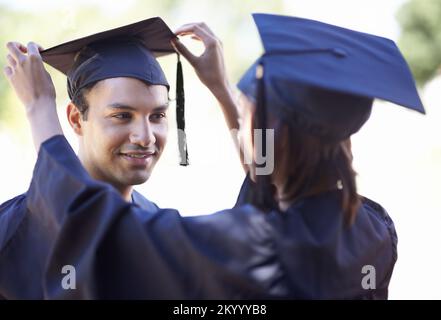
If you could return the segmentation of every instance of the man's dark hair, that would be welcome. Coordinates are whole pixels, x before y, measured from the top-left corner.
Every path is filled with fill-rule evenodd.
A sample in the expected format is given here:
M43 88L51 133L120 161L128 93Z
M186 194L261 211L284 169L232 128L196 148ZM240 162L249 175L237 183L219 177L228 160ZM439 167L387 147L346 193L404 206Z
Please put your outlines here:
M89 106L88 102L86 98L87 93L89 93L96 84L98 82L93 82L80 89L74 97L73 96L72 102L77 108L81 114L84 121L87 121Z

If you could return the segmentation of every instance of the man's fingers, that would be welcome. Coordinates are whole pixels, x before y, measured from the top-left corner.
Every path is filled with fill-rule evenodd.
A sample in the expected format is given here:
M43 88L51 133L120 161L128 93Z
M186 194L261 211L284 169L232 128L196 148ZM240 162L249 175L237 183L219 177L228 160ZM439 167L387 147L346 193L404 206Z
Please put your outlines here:
M194 65L195 61L196 61L197 57L190 52L178 39L173 39L171 42L172 46L174 47L176 51L187 59L191 65Z

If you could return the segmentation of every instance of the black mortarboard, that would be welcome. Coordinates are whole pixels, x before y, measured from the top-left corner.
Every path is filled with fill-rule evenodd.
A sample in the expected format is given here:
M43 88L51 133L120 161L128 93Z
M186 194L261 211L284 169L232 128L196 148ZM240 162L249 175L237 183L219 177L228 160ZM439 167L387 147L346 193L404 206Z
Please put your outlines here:
M373 99L377 98L389 101L420 112L425 112L417 91L413 77L407 64L396 45L392 40L335 26L312 20L285 16L265 14L252 14L266 52L252 65L239 82L238 88L264 109L260 111L261 118L265 118L265 104L272 111L285 113L312 133L317 134L330 141L340 141L359 130L369 116Z
M61 44L40 52L44 61L67 76L68 95L71 99L84 87L97 81L115 77L129 77L138 79L152 85L165 85L169 90L169 85L156 57L176 52L169 41L176 37L170 29L161 18L155 17L121 27L102 32ZM185 102L184 96L182 67L178 56L176 95L176 116L177 120L179 149L182 165L188 165L188 157L185 132L184 106Z
M262 129L262 154L266 156L266 143L267 112L281 114L281 118L330 143L336 143L345 139L360 129L370 116L372 104L375 98L386 100L423 113L425 112L417 91L413 77L407 64L394 42L388 39L311 20L285 16L265 14L253 14L264 48L265 52L248 70L238 84L238 88L256 103L256 110L254 121L256 129ZM269 196L270 175L260 175L255 177L257 184L256 203L265 210L273 205Z

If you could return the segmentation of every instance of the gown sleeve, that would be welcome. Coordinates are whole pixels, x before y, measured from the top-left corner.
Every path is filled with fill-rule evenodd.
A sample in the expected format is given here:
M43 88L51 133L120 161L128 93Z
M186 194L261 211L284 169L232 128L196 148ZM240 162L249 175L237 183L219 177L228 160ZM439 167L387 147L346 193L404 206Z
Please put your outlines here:
M37 208L41 207L53 214L60 223L60 230L47 266L44 283L46 299L187 299L228 297L233 298L259 297L265 293L250 277L249 266L265 264L260 259L267 259L259 246L268 234L261 220L263 216L250 214L254 209L250 207L244 207L203 217L181 217L177 211L172 209L162 209L156 212L150 212L123 200L119 193L109 185L96 181L89 177L63 136L56 136L46 141L41 147L35 169L31 188L33 196L28 199L29 206ZM75 288L62 285L67 274L61 272L65 266L74 267ZM228 229L228 240L224 235ZM141 213L144 218L140 221Z
M251 179L248 172L245 178L243 183L240 189L235 205L235 207L238 207L243 205L252 203L253 199L253 195L255 191L255 184Z

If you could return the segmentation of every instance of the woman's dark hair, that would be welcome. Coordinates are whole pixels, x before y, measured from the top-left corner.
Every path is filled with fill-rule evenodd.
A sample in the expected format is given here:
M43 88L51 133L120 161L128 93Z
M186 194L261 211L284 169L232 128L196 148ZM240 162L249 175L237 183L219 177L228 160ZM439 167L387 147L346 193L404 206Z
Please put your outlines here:
M292 202L305 197L333 190L340 189L341 205L345 223L349 226L354 220L360 204L360 198L357 193L356 182L356 173L352 166L352 155L349 137L360 129L370 116L373 102L372 98L324 88L303 83L295 83L291 81L277 80L265 85L262 77L257 83L256 94L256 107L253 113L253 129L265 128L274 130L274 169L271 175L260 176L256 174L256 188L254 204L265 212L279 204L275 201ZM276 200L274 184L279 188ZM262 130L263 136L266 130Z
M342 209L345 221L348 225L353 222L360 204L360 199L357 193L356 184L356 173L352 166L352 156L350 140L330 143L318 137L307 133L296 126L288 123L283 123L280 127L282 128L280 134L285 134L288 136L287 143L282 150L280 146L276 146L275 154L276 160L277 170L286 177L283 193L284 198L280 200L288 200L299 199L308 196L335 189L341 189L341 197Z
M295 201L305 197L336 189L341 189L341 204L345 222L348 226L353 222L360 204L360 199L356 187L356 173L352 166L352 156L350 140L335 142L330 142L322 137L308 133L305 129L300 127L295 121L290 121L289 117L278 114L268 113L268 119L272 125L265 127L274 129L274 138L275 142L274 151L274 173L270 176L256 176L257 185L254 203L263 210L267 210L277 204L274 199L275 193L274 187L270 184L272 179L277 178L284 181L282 201ZM253 115L253 128L259 127Z

